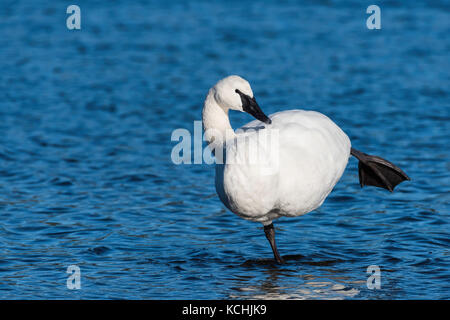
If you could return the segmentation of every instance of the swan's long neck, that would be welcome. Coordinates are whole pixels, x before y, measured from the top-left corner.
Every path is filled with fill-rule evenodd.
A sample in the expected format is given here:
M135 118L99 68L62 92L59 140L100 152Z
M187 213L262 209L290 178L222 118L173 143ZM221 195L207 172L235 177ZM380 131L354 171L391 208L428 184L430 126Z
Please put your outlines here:
M214 95L215 91L213 87L209 92L204 104L202 115L203 127L205 131L205 137L209 144L214 143L214 145L222 143L228 139L235 135L233 130L230 124L228 113L228 109L225 109L220 106L215 99Z

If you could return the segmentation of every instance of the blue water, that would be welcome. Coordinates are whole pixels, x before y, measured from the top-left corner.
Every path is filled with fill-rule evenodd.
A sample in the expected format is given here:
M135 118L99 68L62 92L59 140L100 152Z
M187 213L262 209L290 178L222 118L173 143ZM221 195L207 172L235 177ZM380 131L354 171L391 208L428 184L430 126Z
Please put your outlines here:
M448 1L380 1L382 30L367 30L365 10L371 1L96 1L75 0L82 10L81 31L69 31L66 27L68 1L0 1L0 298L7 299L225 299L229 298L322 299L450 299L449 203L450 159L449 144L450 122L450 9ZM288 262L282 266L275 265L261 225L240 219L225 209L215 193L213 165L174 165L171 160L171 132L178 127L193 130L193 120L200 120L203 101L208 90L219 78L237 73L250 81L259 104L267 114L295 107L316 110L328 115L348 134L357 149L387 158L402 168L413 180L400 184L393 194L379 188L359 188L356 159L351 159L343 177L320 209L299 218L282 218L275 222L279 249ZM378 265L381 270L381 289L368 290L366 283L368 265ZM66 286L68 265L81 267L81 290L69 290ZM252 120L248 114L231 114L234 128Z

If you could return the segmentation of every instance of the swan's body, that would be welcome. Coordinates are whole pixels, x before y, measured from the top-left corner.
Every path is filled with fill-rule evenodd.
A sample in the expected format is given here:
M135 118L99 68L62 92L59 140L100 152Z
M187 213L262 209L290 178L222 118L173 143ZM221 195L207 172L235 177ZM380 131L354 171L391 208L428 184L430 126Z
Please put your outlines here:
M250 86L247 81L237 76L229 76L216 84L208 93L203 110L203 123L206 137L216 157L216 190L223 204L237 215L246 219L263 223L266 235L272 247L275 258L281 264L283 260L276 249L274 228L272 221L282 216L300 216L318 208L323 202L343 174L351 154L360 159L359 172L361 185L372 185L385 188L391 191L400 182L409 178L403 171L391 163L379 157L367 155L352 148L349 138L336 124L323 114L314 111L294 110L279 112L267 117L257 104ZM231 127L228 116L228 109L248 112L258 119L249 123L235 132Z
M340 178L346 167L350 154L351 145L348 137L338 126L327 117L320 113L312 111L296 110L277 112L270 116L273 124L267 125L258 120L253 121L243 126L244 132L236 135L233 141L226 141L228 146L224 152L228 163L216 165L216 190L222 202L233 212L246 219L260 222L267 225L280 216L299 216L318 208L323 202ZM257 145L262 138L260 130L266 130L265 137L269 141L272 133L279 139L279 143L272 146ZM257 151L261 152L255 162L250 161L251 153L255 154ZM268 165L263 159L271 159L273 163L268 171ZM257 128L250 132L249 128Z

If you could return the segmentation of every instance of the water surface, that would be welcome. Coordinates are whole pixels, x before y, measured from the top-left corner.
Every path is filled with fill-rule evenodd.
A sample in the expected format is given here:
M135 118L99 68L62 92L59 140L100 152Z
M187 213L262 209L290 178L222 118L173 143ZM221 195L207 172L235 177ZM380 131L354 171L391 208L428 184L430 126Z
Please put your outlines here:
M446 1L409 2L407 6L400 1L381 1L382 30L369 30L365 27L367 1L152 1L76 1L82 11L82 31L68 31L65 1L3 1L0 9L0 299L205 299L250 298L301 299L318 298L341 299L450 299L449 215L450 43L450 9ZM214 168L209 165L174 165L171 160L171 132L178 127L193 130L193 120L200 120L203 101L210 86L227 74L239 74L249 80L260 105L267 114L296 107L324 112L346 131L356 148L391 160L405 170L414 181L401 184L392 195L386 190L358 187L357 161L352 158L340 182L321 208L300 218L276 220L278 246L288 262L282 266L275 265L261 225L240 219L223 208L214 190ZM67 266L78 265L81 269L81 290L66 289ZM369 290L366 285L368 265L381 267L381 290ZM235 128L251 120L249 115L232 113L232 123Z

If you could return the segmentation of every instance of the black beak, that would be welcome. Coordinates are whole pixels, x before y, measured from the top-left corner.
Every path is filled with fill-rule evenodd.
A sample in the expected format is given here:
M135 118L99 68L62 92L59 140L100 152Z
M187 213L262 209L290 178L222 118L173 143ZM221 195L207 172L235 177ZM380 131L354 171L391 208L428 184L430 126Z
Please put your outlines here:
M243 111L247 112L253 116L257 119L267 124L271 124L272 122L270 118L266 116L257 103L254 97L252 98L249 96L241 92L240 90L236 89L235 92L239 94L241 98L243 109Z

